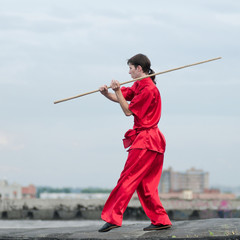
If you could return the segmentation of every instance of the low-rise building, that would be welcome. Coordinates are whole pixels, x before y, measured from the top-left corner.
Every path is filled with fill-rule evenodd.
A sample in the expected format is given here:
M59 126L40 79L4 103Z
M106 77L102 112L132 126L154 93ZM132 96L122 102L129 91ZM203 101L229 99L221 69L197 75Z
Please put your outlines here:
M22 187L22 198L36 198L36 195L37 191L35 186L31 184L30 185L26 187Z
M11 184L10 184L5 180L0 180L0 193L1 199L21 199L22 197L22 189L21 185L15 183Z
M10 184L9 184L7 180L0 180L0 199L15 199L32 198L36 198L36 188L34 185L30 185L26 187L22 187L21 185L16 183Z

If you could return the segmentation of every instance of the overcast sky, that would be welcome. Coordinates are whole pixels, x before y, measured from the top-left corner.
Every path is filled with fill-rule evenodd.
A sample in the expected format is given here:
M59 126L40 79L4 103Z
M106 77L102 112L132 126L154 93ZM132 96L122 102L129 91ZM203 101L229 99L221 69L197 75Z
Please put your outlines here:
M96 89L103 84L109 84L113 78L121 82L130 80L126 60L138 53L145 53L151 60L153 69L157 72L204 60L221 56L220 60L158 76L156 81L162 97L162 116L159 126L167 141L164 168L172 166L175 171L184 171L192 167L203 170L210 173L210 185L240 186L239 170L240 166L240 66L240 1L232 0L190 0L108 1L86 0L0 0L0 179L6 179L11 183L16 182L26 186L31 183L38 185L81 187L95 186L111 188L115 186L125 163L127 154L122 144L124 133L133 126L133 117L125 117L118 104L110 102L98 93L55 105L53 101L73 96Z

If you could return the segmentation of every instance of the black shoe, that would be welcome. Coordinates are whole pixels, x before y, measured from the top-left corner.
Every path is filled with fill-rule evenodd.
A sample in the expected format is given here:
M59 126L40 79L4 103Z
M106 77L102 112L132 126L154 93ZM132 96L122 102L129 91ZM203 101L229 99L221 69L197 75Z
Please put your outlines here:
M146 231L159 230L170 228L171 228L172 225L154 225L152 224L147 227L142 230Z
M101 228L97 231L102 232L106 232L112 230L110 229L121 227L113 224L111 224L106 222L102 227L103 228Z

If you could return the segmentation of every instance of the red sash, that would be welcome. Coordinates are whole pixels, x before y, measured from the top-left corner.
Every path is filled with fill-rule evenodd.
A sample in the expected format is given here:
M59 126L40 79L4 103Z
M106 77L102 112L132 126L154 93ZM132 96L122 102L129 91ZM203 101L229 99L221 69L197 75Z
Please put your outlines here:
M157 126L154 126L150 128L144 128L134 129L130 129L125 133L123 141L124 148L127 148L132 145L132 144L136 138L137 136L140 132L145 130L157 128Z

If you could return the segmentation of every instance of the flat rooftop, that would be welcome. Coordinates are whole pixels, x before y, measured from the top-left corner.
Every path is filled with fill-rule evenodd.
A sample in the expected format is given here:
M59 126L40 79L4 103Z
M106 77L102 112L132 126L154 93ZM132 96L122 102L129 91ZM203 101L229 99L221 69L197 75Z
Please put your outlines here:
M90 239L114 239L118 240L125 239L213 239L240 239L240 218L234 218L222 219L219 218L215 219L200 220L188 221L179 221L173 222L173 225L171 229L147 232L142 230L142 229L151 223L144 221L123 223L122 228L117 228L105 233L99 233L98 229L105 223L101 221L96 221L80 227L62 227L54 228L56 227L32 228L30 226L26 228L0 228L0 239L3 240L9 239L28 240L44 240L42 239L51 240L60 240L67 239L65 240Z

